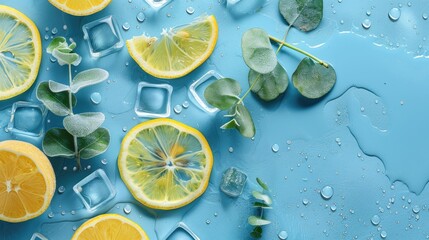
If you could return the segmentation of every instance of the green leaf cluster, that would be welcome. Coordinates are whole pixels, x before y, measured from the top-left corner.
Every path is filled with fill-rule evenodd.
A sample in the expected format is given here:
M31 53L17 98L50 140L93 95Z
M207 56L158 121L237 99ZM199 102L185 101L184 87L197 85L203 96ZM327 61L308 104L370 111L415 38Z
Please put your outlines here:
M262 237L263 230L262 227L271 223L272 222L263 218L263 210L266 209L272 209L271 205L273 204L271 197L268 195L269 189L266 183L264 183L261 179L257 178L257 182L262 189L259 191L253 191L252 194L253 196L256 200L253 204L254 207L259 209L260 215L261 216L255 216L253 215L248 217L248 224L255 226L250 234L252 238L258 239Z
M52 157L58 157L75 158L80 168L80 159L88 159L103 153L108 148L110 141L110 135L108 130L101 127L105 119L104 114L99 112L89 112L76 114L72 111L77 102L75 95L81 89L97 84L106 80L109 75L107 71L97 68L82 71L72 78L71 65L78 66L82 58L78 54L73 52L77 43L68 44L64 37L57 37L52 40L47 49L48 53L55 57L60 65L68 65L69 75L69 85L50 80L39 84L36 93L37 98L54 114L58 116L64 117L63 122L64 128L55 128L48 130L43 140L42 147L46 155Z
M220 127L225 129L236 128L244 137L253 137L256 132L254 124L249 110L244 106L243 101L250 91L264 101L273 101L283 94L287 90L289 83L289 78L285 69L278 60L277 55L272 46L271 42L275 42L280 45L278 50L283 47L289 48L306 56L301 62L292 75L292 81L293 85L303 97L313 99L317 99L322 97L328 93L333 87L336 81L336 73L332 66L312 55L290 44L269 35L263 29L257 28L253 28L248 30L243 34L241 43L243 60L249 68L248 80L249 88L240 98L241 88L237 80L228 78L220 79L207 87L204 95L208 103L222 110L227 110L228 114L224 116L232 119ZM315 29L321 22L323 15L323 0L279 0L279 11L289 25L306 32Z

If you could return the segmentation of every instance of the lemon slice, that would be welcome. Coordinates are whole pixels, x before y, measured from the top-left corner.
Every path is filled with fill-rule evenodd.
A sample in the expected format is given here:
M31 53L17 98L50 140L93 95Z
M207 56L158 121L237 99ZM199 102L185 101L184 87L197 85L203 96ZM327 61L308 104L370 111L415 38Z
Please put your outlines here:
M0 142L0 220L11 222L22 222L36 217L42 214L48 207L51 201L55 191L55 175L50 162L46 156L36 147L28 143L14 140Z
M197 130L174 120L168 119L156 119L145 122L139 124L129 131L127 135L123 139L120 152L118 159L118 164L121 177L134 197L144 205L156 209L162 209L164 210L175 209L186 205L202 195L207 188L213 163L213 156L209 145L204 136Z
M218 27L215 17L213 15L201 17L187 25L167 30L163 30L161 38L149 37L145 35L134 37L126 42L129 53L134 60L138 63L141 68L149 74L156 77L170 79L182 77L195 69L203 63L212 53L216 44L218 36Z
M26 16L15 9L0 4L0 100L8 99L18 95L30 88L36 79L38 73L42 55L40 34L35 24Z
M48 0L50 3L62 11L69 14L76 16L85 16L93 14L102 10L110 4L111 0Z
M120 215L116 214L103 214L91 219L87 221L78 228L72 238L72 240L97 240L95 239L104 240L147 240L149 239L144 230L138 225L134 222Z

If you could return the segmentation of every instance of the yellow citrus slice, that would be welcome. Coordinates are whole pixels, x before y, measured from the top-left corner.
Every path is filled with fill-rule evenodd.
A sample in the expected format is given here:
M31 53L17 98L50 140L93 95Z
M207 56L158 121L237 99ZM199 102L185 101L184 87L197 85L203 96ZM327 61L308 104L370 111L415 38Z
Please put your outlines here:
M42 55L40 34L35 24L26 16L15 9L0 4L0 100L9 99L22 93L31 87L37 77L40 65Z
M200 17L191 23L180 27L163 30L161 38L149 37L144 34L143 35L134 37L126 42L129 53L134 60L138 63L141 68L149 74L159 78L173 79L181 77L191 72L203 63L212 53L216 44L218 36L218 27L215 17L212 15Z
M149 239L144 230L137 224L129 219L117 214L104 214L93 218L87 221L80 226L76 231L71 240L149 240Z
M0 220L11 222L22 222L36 217L42 214L48 207L51 201L55 191L56 180L54 172L50 162L46 156L36 147L31 144L25 142L13 140L0 142Z
M166 210L179 208L191 202L203 194L207 187L209 180L213 163L213 156L209 145L204 136L197 130L177 121L169 119L156 119L141 123L131 129L123 139L118 159L118 164L121 177L132 194L136 199L144 205L156 209L161 209Z
M62 11L69 14L76 16L87 16L93 14L102 10L110 4L111 0L48 0L50 3Z

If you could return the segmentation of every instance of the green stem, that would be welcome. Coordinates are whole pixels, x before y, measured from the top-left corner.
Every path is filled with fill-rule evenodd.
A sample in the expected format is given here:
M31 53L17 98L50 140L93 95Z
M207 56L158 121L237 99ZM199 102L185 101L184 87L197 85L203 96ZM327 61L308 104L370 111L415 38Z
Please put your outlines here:
M283 46L287 47L304 55L305 55L310 58L319 63L325 67L328 68L329 66L327 63L311 54L290 44L283 41L279 39L272 36L269 36L270 40L271 40L280 44Z
M288 26L286 30L285 34L282 40L284 42L285 42L288 34L292 26L292 24ZM284 45L282 44L284 43L280 43L280 44L276 52L276 56L278 53Z
M79 155L77 141L77 137L75 136L73 136L74 144L75 155L78 169L80 170L81 168L80 156ZM72 97L72 93L73 92L69 91L69 104L70 114L73 115L73 108ZM72 75L71 64L68 65L69 75L69 86L73 85L72 84Z
M260 79L261 74L260 73L250 87L245 93L239 100L237 103L238 104L242 103L245 97L246 98L247 96L256 84Z

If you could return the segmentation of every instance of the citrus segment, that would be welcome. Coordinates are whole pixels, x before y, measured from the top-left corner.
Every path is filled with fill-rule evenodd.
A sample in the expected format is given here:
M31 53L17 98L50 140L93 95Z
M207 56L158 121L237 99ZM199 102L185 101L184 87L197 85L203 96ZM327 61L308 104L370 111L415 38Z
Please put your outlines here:
M62 11L75 16L85 16L93 14L102 10L110 4L111 0L49 0L50 3Z
M0 142L0 220L11 222L21 222L39 216L48 208L55 191L55 174L49 161L45 155L36 147L28 143L12 140Z
M174 209L185 205L191 202L203 194L208 184L213 163L213 157L210 147L205 138L199 131L186 125L171 119L157 119L141 123L129 131L122 141L121 150L118 159L118 164L120 173L123 180L135 198L143 204L149 207L157 209Z
M87 221L77 229L75 233L72 238L72 240L92 240L96 239L111 240L147 240L149 239L144 230L138 225L132 221L120 215L116 214L103 214L91 219Z
M218 38L218 27L215 17L212 15L198 18L197 20L187 25L167 30L163 30L161 38L149 37L144 35L135 37L127 41L127 47L131 56L139 65L146 72L156 77L170 79L181 77L189 73L199 66L210 56L214 49Z
M18 95L30 88L36 79L38 73L42 55L40 35L36 25L26 16L20 12L12 8L0 4L0 100L8 99Z

